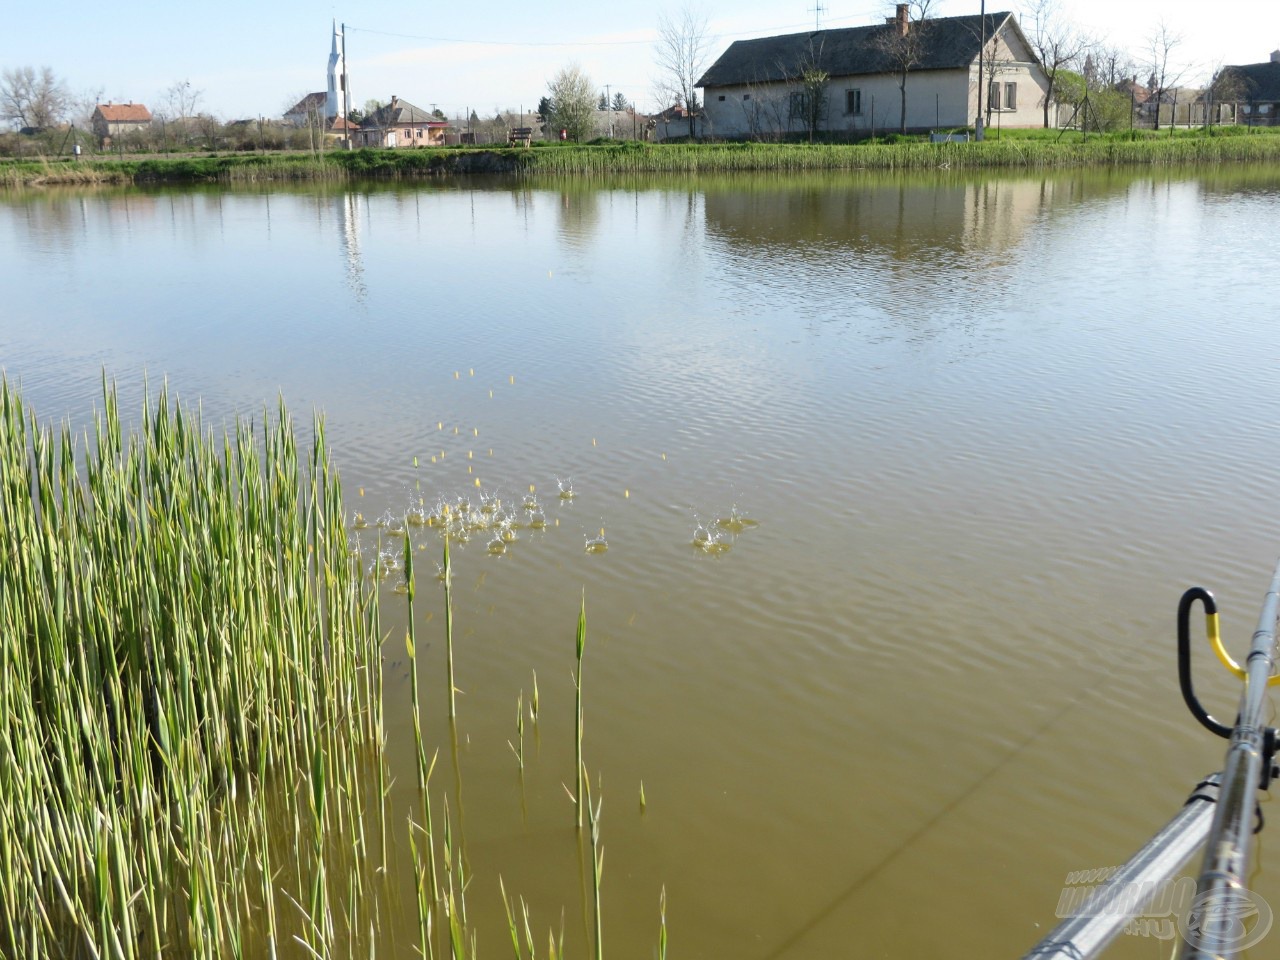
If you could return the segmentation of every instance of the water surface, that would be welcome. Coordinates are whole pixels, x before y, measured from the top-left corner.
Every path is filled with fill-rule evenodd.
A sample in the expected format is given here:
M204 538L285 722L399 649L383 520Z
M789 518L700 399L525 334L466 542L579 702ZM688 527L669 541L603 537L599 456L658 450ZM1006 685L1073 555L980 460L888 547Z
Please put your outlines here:
M1181 706L1174 675L1173 614L1180 591L1197 582L1217 591L1229 644L1242 650L1279 549L1280 328L1273 322L1280 170L1074 172L1039 176L864 174L243 189L12 192L0 199L0 363L45 418L84 419L106 370L138 410L144 377L163 378L216 423L236 413L256 418L282 394L299 419L324 415L352 514L370 559L378 541L375 518L459 498L541 499L548 527L521 530L500 556L486 549L491 533L456 546L457 764L441 762L434 781L461 807L472 879L468 905L484 957L501 955L507 935L497 881L530 900L536 928L560 927L573 956L586 954L582 878L565 783L573 783L573 626L584 590L588 615L586 762L603 798L605 939L610 956L651 957L665 884L673 957L1020 956L1051 924L1068 872L1120 863L1221 763L1221 749ZM403 600L383 585L392 800L401 822L413 799ZM444 717L440 596L421 590L430 747L451 761L455 746ZM388 912L383 955L413 955L407 852L391 880L403 903ZM522 779L507 742L536 670L543 713L527 731ZM1201 659L1205 699L1229 713L1236 689ZM1280 873L1269 863L1266 833L1258 890L1280 907ZM1169 946L1127 937L1112 956L1168 955ZM427 568L440 543L427 531L413 531ZM711 552L694 545L700 526L723 546Z

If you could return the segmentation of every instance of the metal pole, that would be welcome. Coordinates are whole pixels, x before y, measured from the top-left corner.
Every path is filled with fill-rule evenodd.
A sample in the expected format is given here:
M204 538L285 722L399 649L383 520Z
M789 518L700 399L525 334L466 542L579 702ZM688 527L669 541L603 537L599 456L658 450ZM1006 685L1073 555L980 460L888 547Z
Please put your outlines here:
M981 0L980 9L980 42L977 99L977 116L975 122L975 140L980 141L984 140L983 119L983 96L984 60L986 36L985 31L985 0Z
M1024 960L1085 960L1100 953L1132 919L1140 915L1166 882L1190 860L1208 837L1215 810L1222 805L1212 800L1222 774L1215 774L1207 778L1178 813L1104 885L1097 888L1046 937L1024 956Z
M1262 777L1267 773L1262 766L1267 760L1266 693L1274 662L1277 611L1280 606L1280 567L1278 563L1261 611L1246 665L1246 681L1222 776L1222 789L1197 887L1198 924L1194 925L1197 935L1188 940L1181 955L1184 960L1203 960L1234 957L1243 945L1239 941L1242 907L1252 907L1246 883L1254 846L1254 816Z
M352 139L349 124L349 115L352 109L349 86L345 48L345 34L346 30L345 23L342 23L342 53L343 73L342 78L344 114L342 118L344 122L343 126L345 149L349 150L353 149Z

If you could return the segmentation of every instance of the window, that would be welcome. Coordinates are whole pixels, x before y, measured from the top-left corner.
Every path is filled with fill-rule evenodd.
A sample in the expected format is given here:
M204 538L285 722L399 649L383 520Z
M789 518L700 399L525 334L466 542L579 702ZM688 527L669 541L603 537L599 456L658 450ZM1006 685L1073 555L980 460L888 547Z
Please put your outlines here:
M1001 85L997 82L992 81L989 85L988 98L988 109L993 110L1001 110Z
M1009 82L1005 84L1005 98L1004 105L1006 110L1017 110L1017 101L1016 94L1017 86L1016 82Z
M845 111L846 115L859 115L862 113L861 102L861 93L860 89L848 89L846 92L846 102Z
M747 94L743 94L743 99L744 101L748 101L752 98L750 93L745 93Z
M802 120L806 118L808 113L808 96L803 92L794 92L790 94L789 103L789 113L788 118L791 120Z

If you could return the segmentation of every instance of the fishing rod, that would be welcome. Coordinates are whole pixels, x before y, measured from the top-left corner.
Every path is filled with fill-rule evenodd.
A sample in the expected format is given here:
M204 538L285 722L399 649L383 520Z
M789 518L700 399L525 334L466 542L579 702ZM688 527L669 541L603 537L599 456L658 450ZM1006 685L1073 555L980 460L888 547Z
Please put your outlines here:
M1178 607L1178 670L1181 693L1193 716L1210 731L1229 740L1223 770L1199 782L1180 811L1123 866L1110 873L1105 883L1081 888L1075 901L1065 890L1057 914L1064 920L1025 956L1023 960L1086 960L1099 954L1122 930L1137 923L1158 896L1163 917L1173 912L1183 942L1181 960L1229 960L1267 936L1273 917L1270 905L1247 888L1255 836L1264 826L1258 797L1280 773L1275 758L1280 731L1265 725L1268 688L1280 683L1280 676L1275 676L1277 616L1280 611L1280 566L1277 562L1243 668L1230 657L1221 641L1215 600L1210 592L1195 586L1184 593ZM1235 724L1223 724L1204 709L1195 693L1191 672L1190 625L1192 609L1198 601L1204 610L1208 642L1220 662L1244 683ZM1170 889L1169 882L1202 846L1206 849L1201 870L1193 886L1187 877ZM1159 935L1173 936L1168 926Z

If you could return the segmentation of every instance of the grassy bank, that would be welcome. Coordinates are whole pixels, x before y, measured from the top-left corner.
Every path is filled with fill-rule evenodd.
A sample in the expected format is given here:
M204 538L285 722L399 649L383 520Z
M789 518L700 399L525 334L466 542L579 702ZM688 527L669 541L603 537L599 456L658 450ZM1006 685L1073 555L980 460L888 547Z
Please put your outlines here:
M1207 132L1199 130L1093 136L1083 141L1073 132L1059 139L1056 131L1010 131L982 142L933 144L910 138L854 143L691 143L649 144L632 141L496 149L363 150L322 154L243 154L137 160L105 159L0 162L0 185L163 183L344 180L364 178L403 178L499 174L601 175L615 173L689 173L754 171L838 170L1017 169L1263 162L1280 161L1280 129L1250 132L1241 127Z

